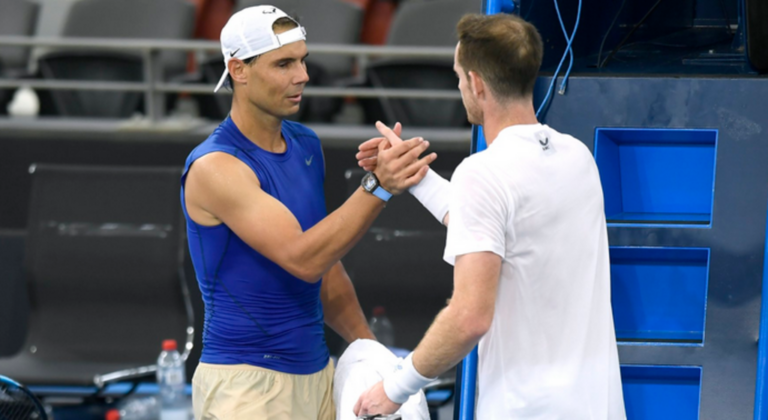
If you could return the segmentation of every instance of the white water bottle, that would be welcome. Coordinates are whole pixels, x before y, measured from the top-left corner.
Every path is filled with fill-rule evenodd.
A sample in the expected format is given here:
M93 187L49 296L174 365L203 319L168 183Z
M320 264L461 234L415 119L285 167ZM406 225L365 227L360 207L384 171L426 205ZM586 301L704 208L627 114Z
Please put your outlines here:
M164 340L162 346L163 351L161 352L157 362L157 381L159 389L160 407L160 420L187 420L189 415L189 409L185 393L185 378L184 361L179 353L177 349L177 344L175 340Z
M394 347L395 342L394 331L391 321L387 318L385 308L382 306L378 306L373 308L373 317L370 319L369 324L371 331L376 337L381 344L387 347Z

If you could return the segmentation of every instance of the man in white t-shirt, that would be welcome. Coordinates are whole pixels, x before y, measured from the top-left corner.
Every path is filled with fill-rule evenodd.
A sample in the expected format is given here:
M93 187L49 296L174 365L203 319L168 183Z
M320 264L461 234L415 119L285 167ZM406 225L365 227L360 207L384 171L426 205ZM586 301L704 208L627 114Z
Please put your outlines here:
M476 419L574 420L622 420L626 419L610 300L610 278L608 244L601 186L596 164L584 143L537 122L531 96L542 57L542 40L533 25L511 15L467 15L460 21L454 67L470 122L483 126L489 149L466 158L457 168L450 183L432 172L411 191L448 229L444 259L454 265L454 294L447 307L438 316L415 351L402 362L397 371L364 393L354 408L357 415L391 413L412 394L458 362L479 342L479 396ZM377 163L370 142L361 146L360 165L370 170ZM377 125L392 145L401 141L390 129Z

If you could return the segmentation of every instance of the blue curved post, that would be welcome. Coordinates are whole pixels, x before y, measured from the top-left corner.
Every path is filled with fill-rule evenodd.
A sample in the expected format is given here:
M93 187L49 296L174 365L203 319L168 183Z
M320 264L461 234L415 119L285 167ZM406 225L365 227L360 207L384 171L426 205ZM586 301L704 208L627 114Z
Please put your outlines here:
M456 394L458 396L456 404L454 408L454 420L474 420L476 388L478 353L477 346L465 357L460 365L457 373Z

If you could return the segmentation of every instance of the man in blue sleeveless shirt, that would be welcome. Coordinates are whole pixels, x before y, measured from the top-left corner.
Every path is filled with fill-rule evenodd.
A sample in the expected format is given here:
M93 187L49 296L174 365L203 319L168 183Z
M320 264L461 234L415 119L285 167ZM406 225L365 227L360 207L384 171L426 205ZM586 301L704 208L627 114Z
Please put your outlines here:
M233 15L220 34L226 69L216 89L228 84L234 91L231 115L188 157L182 179L181 199L187 222L190 251L205 305L202 358L193 378L193 404L196 419L332 419L335 414L332 397L333 368L324 338L323 321L349 342L359 338L374 338L366 323L349 278L339 260L365 232L392 194L398 194L421 181L435 157L434 153L419 159L429 143L417 137L379 153L377 170L365 176L363 185L339 209L326 216L323 186L325 171L323 154L319 139L309 128L283 119L298 111L303 89L307 82L305 29L274 6L259 6L245 9Z

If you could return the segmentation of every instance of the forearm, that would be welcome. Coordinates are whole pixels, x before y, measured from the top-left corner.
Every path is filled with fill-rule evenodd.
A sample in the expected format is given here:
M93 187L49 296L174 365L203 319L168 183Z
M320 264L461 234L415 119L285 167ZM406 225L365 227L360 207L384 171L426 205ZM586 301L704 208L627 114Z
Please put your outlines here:
M409 191L438 221L447 226L449 218L448 213L450 194L450 182L439 175L430 169L424 179L418 184L410 188Z
M325 321L333 330L349 343L362 338L375 339L368 325L359 303L352 283L342 264L338 261L329 271L324 278L321 292Z
M312 228L300 234L295 240L287 239L288 259L293 267L300 270L302 279L312 282L316 281L358 241L369 227L384 206L385 202L370 193L366 192L360 187L342 206ZM430 144L419 137L399 143L386 150L380 147L379 155L380 163L374 172L380 186L392 194L397 195L421 181L427 172L428 166L437 156L433 153L418 159Z
M284 248L290 253L287 258L294 269L289 271L293 272L306 281L317 281L358 242L384 207L385 202L362 189L359 189L340 207L314 226L296 237Z
M449 306L440 313L415 351L404 360L397 371L383 380L383 388L388 398L393 402L401 404L405 402L409 396L430 383L434 378L459 362L478 342L484 333L480 328L467 321L466 315L462 316L466 311Z
M475 326L466 322L467 315L462 316L459 309L449 306L440 313L414 352L413 356L414 366L419 373L426 377L435 377L448 370L462 360L477 344L484 334L482 327Z
M498 284L501 268L501 257L491 252L479 252L461 255L457 257L454 270L454 293L448 305L438 316L413 354L413 366L419 374L428 377L436 376L458 363L475 346L491 327L494 315Z

